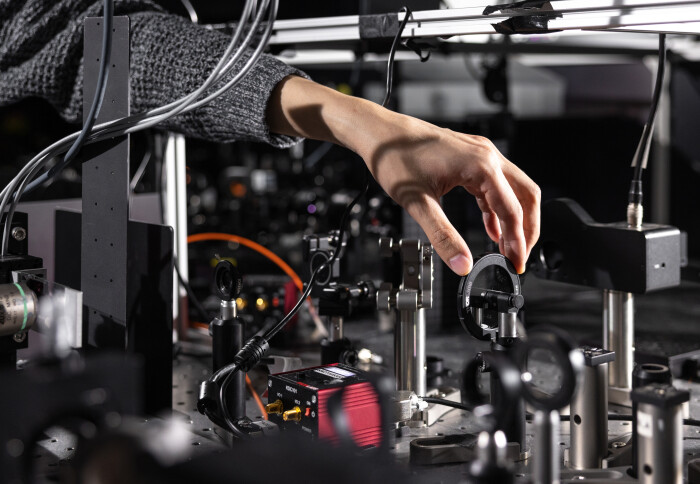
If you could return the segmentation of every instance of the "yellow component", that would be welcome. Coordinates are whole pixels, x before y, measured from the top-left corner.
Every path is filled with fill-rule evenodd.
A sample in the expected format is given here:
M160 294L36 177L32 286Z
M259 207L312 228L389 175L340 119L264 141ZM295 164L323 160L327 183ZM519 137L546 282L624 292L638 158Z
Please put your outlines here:
M244 310L247 306L247 300L244 299L240 297L239 297L235 300L237 308L240 311Z
M301 420L302 414L300 407L296 406L293 409L283 412L283 420L286 421L294 421L298 422Z
M256 301L256 309L261 312L266 310L268 306L269 305L267 301L261 297L258 297Z
M225 260L231 262L234 266L238 267L237 261L235 258L231 257L227 257L219 258L217 254L216 256L211 258L210 261L210 265L213 269L220 261Z
M284 409L283 408L283 402L279 399L274 402L266 405L265 409L268 414L282 414Z

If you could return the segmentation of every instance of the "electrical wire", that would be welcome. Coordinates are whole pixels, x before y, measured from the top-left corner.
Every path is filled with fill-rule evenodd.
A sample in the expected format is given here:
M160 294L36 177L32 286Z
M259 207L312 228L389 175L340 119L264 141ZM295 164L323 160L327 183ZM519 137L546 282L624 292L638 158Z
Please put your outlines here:
M234 436L241 438L247 438L248 436L232 419L225 400L226 390L233 375L240 370L239 363L236 361L221 368L210 377L206 382L219 384L219 390L218 407L222 417L227 426L232 432ZM263 335L262 340L267 343L294 317L310 294L319 273L327 267L332 266L339 254L342 245L339 241L338 249L334 251L330 258L315 269L310 278L303 293L289 313ZM347 220L353 208L359 200L366 192L368 188L368 182L364 188L353 200L346 208L342 217L338 240L342 242L347 224Z
M291 320L301 307L304 301L309 296L319 272L332 265L338 257L341 249L348 219L355 205L367 192L369 188L369 175L365 170L365 182L363 190L358 194L346 208L341 219L338 238L338 247L328 260L318 266L311 276L302 295L290 312L262 336L262 340L266 344ZM233 374L240 370L239 363L235 361L223 367L213 374L205 383L218 383L223 378L219 392L218 406L224 420L235 436L248 436L231 420L225 400L225 388L229 383ZM391 98L393 86L393 67L396 50L402 33L411 14L410 9L406 6L401 8L406 14L394 38L389 55L387 70L386 92L382 105L386 108Z
M188 296L190 301L193 305L198 313L199 317L203 319L204 321L208 321L211 317L196 296L188 282L184 280L178 266L177 261L175 261L174 266L180 285L184 288Z
M77 156L83 146L95 123L102 106L106 90L111 60L113 33L114 0L104 0L103 13L103 33L102 46L99 70L96 87L91 106L84 125L78 137L65 155L63 161L50 170L53 174L52 176L56 175Z
M244 237L232 234L216 232L205 232L207 233L192 234L187 237L187 244L206 241L218 241L233 242L244 246L264 256L276 265L287 275L291 278L297 288L302 292L304 288L304 284L298 275L283 259L273 252L260 244Z
M410 8L404 5L400 11L405 13L404 17L394 38L391 46L387 63L386 88L385 96L382 103L382 106L387 107L392 95L393 87L393 82L394 60L396 51L402 34L409 19L412 15Z
M369 181L367 180L362 191L356 196L346 208L343 214L340 225L337 244L338 248L334 250L331 256L327 261L316 268L307 284L304 294L307 298L319 273L326 268L331 268L341 252L342 244L347 227L348 219L354 207L367 192L369 187ZM305 297L300 299L292 310L279 322L267 331L263 337L266 341L270 341L289 321L298 310L298 306L304 301Z
M103 29L100 62L94 96L83 126L62 160L49 171L51 177L56 176L76 157L84 145L88 136L91 132L102 106L106 90L112 49L114 6L113 0L103 0ZM19 198L25 191L29 180L25 179L20 188L13 196L11 205L6 218L6 223L3 232L1 254L5 256L9 242L12 220ZM4 213L4 205L0 213Z
M204 83L195 91L173 102L145 113L130 116L95 126L86 144L135 132L157 124L177 114L190 111L204 105L233 87L247 74L257 62L272 32L272 27L277 11L278 0L272 0L271 5L267 0L263 1L254 20L250 25L248 34L240 45L238 43L249 15L253 10L253 0L248 0L244 8L244 12L228 47L217 65ZM80 133L74 133L52 144L30 160L0 193L0 213L4 213L11 199L13 207L17 204L23 192L50 179L46 171L39 179L31 181L48 161L63 153L78 137ZM260 41L243 66L224 86L203 99L196 101L210 86L219 81L229 72L244 53L255 35L265 11L268 11L268 20ZM3 243L0 253L5 254L8 247ZM14 212L11 206L7 220L11 223L11 216ZM5 241L10 239L3 236Z
M205 241L224 241L237 243L257 252L267 258L281 269L284 273L290 277L300 292L304 293L304 285L301 279L295 271L280 257L276 254L260 244L244 237L232 234L212 232L188 235L187 242L188 244ZM307 307L318 332L323 336L327 336L327 331L319 317L315 307L309 298L307 301Z
M130 190L133 192L142 178L149 163L151 159L152 155L152 151L148 150L145 154L136 171L130 183Z
M196 24L200 23L199 22L198 16L196 11L190 0L180 0L183 6L187 11L191 21Z
M462 404L462 403L440 398L430 397L419 397L424 401L428 403L432 403L454 408L466 411L472 411L472 409L466 405Z
M646 124L644 126L641 138L634 156L633 163L633 175L629 193L629 203L641 204L643 196L642 191L642 171L646 166L649 155L653 131L659 102L663 89L666 59L666 34L659 34L659 42L658 63L657 72L653 96Z

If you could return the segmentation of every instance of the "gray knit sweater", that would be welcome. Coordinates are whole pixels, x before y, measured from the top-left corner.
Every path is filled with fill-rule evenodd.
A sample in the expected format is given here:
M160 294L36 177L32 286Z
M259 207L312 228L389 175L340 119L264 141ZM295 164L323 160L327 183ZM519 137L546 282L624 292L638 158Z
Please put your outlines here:
M68 121L79 122L82 116L83 49L83 21L86 16L102 16L102 2L93 0L0 0L0 106L28 97L39 97L48 100ZM229 39L226 35L194 25L190 21L165 12L149 0L116 0L115 15L129 15L131 23L131 92L132 114L163 105L192 91L201 84L212 70L228 44ZM254 140L267 142L275 146L285 147L296 141L289 137L271 134L265 122L265 111L272 89L285 76L300 72L269 56L264 56L239 85L207 106L167 121L163 126L186 135L214 141Z

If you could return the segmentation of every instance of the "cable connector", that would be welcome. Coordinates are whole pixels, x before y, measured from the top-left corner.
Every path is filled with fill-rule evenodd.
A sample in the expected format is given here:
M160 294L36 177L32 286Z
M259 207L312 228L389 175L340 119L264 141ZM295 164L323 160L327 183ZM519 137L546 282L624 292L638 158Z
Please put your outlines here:
M234 358L232 364L236 366L240 371L247 372L260 362L269 349L269 343L263 336L254 336L244 345Z
M643 207L642 202L643 198L642 181L634 179L631 182L628 195L627 218L627 223L630 228L641 228L643 219Z
M637 204L641 205L643 198L642 181L633 179L631 182L628 194L628 204Z
M265 338L261 336L253 336L241 349L236 355L231 364L227 365L219 370L210 378L201 383L197 408L200 413L205 414L208 412L216 412L218 408L218 404L220 388L220 379L225 378L231 374L240 371L247 372L260 362L269 349L269 344Z
M638 203L629 203L627 207L627 221L628 227L638 229L642 227L643 217L643 208L642 204Z
M218 386L214 381L206 380L201 382L199 390L199 398L197 402L197 410L204 415L208 412L212 413L217 410Z

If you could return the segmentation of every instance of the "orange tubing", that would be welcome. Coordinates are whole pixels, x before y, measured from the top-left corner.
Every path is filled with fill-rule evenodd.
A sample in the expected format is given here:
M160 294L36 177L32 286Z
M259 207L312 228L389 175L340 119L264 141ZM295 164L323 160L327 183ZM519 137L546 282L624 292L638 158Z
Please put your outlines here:
M274 263L290 277L301 293L304 289L303 282L293 269L283 260L277 255L265 247L249 239L237 235L213 232L203 233L190 235L187 239L188 244L197 242L208 241L221 241L234 242L247 247L263 255Z
M261 412L262 417L266 420L268 420L268 415L265 408L260 396L258 395L253 386L250 377L246 373L246 384L249 391L253 397L258 407Z

